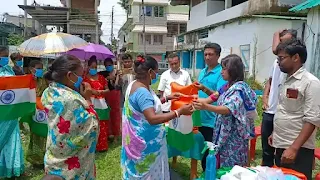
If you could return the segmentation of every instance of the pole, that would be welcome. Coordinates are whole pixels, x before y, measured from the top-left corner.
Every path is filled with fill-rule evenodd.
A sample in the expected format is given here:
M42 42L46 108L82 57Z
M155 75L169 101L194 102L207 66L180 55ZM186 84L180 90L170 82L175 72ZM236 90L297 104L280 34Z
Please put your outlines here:
M25 8L24 13L24 38L26 38L27 34L27 12ZM27 0L24 0L24 6L27 6Z
M70 34L70 18L71 4L71 0L67 0L66 3L68 9L67 14L67 33Z
M144 0L142 0L142 4L143 18L143 31L142 29L143 37L143 54L146 55L146 48L145 33L145 11Z
M113 32L114 20L114 6L112 6L112 10L111 19L111 44L112 44L114 36Z
M95 11L96 21L95 36L95 43L98 44L99 44L99 25L98 10L98 0L95 0Z

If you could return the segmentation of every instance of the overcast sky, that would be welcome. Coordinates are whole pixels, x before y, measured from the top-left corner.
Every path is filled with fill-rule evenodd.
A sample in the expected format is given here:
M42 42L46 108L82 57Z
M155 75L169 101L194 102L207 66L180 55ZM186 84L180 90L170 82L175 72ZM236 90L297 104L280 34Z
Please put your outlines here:
M126 20L126 18L125 11L117 4L118 0L101 0L99 9L100 11L101 17L100 15L100 20L103 24L102 28L103 34L104 35L100 38L106 43L110 43L111 27L111 18L112 6L114 6L115 11L114 16L115 20L114 21L114 34L116 38L117 36L118 31L122 25ZM13 15L17 15L21 14L22 15L24 14L23 10L18 7L18 5L23 4L24 4L24 0L0 0L2 1L6 1L0 5L0 14L2 14L6 12ZM45 4L49 4L52 6L61 6L60 0L36 0L37 3L41 5ZM28 1L28 5L32 4L34 0L26 0Z

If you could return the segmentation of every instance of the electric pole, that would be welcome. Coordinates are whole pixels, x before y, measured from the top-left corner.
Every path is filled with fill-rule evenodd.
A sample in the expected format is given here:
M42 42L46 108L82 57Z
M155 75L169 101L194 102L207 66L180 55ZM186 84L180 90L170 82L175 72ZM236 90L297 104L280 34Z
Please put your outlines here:
M27 12L25 8L24 10L24 37L26 40L27 32ZM27 6L27 0L24 0L24 6Z
M96 21L95 34L96 32L95 37L95 43L98 44L99 44L99 26L100 28L99 24L98 9L98 0L95 0L95 16L96 18L95 17Z
M145 11L144 0L142 0L142 5L143 19L143 31L142 29L143 37L143 51L145 57L146 55L146 48L145 33Z
M112 10L111 19L111 44L112 44L114 36L113 32L114 20L114 6L112 6Z

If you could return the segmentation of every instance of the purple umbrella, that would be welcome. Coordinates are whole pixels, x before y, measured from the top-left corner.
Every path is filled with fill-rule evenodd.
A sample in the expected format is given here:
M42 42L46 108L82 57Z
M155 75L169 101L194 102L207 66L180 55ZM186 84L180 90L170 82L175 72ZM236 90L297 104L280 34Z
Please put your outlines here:
M92 56L96 56L97 60L104 60L107 58L113 58L115 57L113 53L106 47L105 46L91 43L87 44L89 45L79 48L75 48L65 53L72 55L73 55L83 60L87 60Z

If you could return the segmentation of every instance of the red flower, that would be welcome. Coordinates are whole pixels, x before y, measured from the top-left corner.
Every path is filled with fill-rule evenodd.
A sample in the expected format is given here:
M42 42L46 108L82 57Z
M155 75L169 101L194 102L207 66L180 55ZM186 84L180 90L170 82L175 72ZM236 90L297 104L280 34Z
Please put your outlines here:
M58 124L57 123L58 130L59 128L59 133L64 134L69 133L70 125L70 121L66 121L63 117L60 116L60 120Z
M79 169L80 167L79 158L77 157L70 157L72 158L68 158L65 162L65 164L68 164L68 170L71 170L76 168Z

